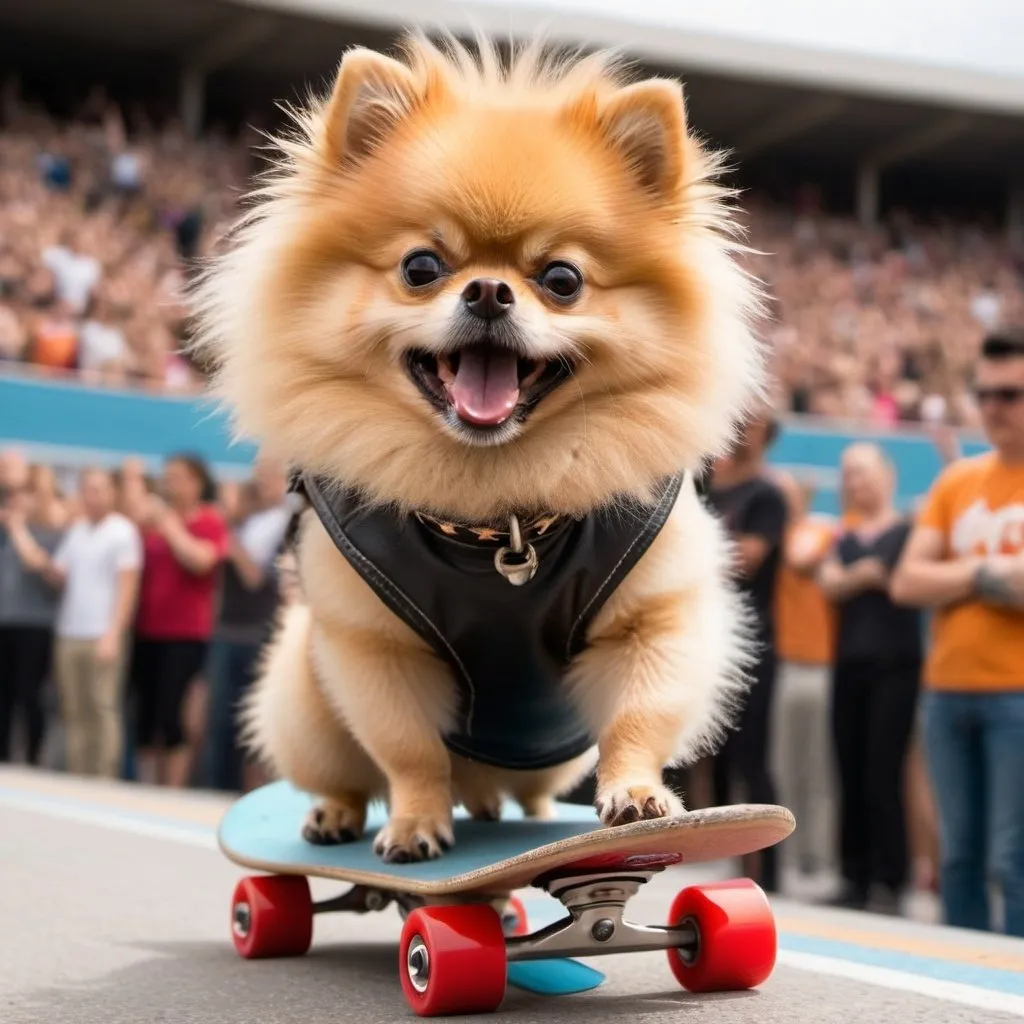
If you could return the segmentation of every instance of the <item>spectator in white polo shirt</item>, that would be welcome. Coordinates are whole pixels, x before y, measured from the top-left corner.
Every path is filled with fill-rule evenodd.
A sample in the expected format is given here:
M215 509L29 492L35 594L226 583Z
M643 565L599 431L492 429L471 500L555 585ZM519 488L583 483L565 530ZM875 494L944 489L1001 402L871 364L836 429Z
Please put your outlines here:
M80 482L80 498L84 515L72 525L45 571L53 583L63 589L56 627L55 668L66 738L67 767L72 772L113 777L120 775L123 740L123 689L128 631L135 609L142 556L140 536L133 523L115 510L116 491L110 473L95 469L83 472Z

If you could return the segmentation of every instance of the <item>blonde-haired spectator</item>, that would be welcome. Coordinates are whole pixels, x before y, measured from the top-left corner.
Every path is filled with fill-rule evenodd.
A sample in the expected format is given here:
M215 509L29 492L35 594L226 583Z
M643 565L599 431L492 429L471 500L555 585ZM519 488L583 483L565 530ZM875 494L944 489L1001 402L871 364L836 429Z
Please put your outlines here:
M857 443L844 450L841 463L841 487L847 522L817 574L823 592L837 607L837 633L832 685L832 726L839 780L839 852L843 887L834 902L846 907L899 914L909 874L904 773L914 725L922 659L922 625L918 611L893 604L888 585L912 526L894 506L895 471L883 452L873 444Z

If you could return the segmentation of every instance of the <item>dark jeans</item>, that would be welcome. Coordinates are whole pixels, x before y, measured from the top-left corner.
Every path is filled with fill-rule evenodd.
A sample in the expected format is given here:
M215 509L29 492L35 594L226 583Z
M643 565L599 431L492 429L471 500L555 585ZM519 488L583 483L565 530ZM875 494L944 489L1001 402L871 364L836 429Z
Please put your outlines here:
M240 704L256 675L258 657L262 649L262 644L242 644L216 639L211 646L207 671L210 690L210 702L205 757L205 783L213 788L235 791L242 789L243 748L240 743L237 719Z
M732 783L738 779L742 784L745 800L753 803L776 804L776 791L769 767L769 743L772 706L777 674L777 658L773 650L762 653L759 663L752 673L753 681L735 725L713 763L714 802L722 807L734 802ZM777 847L769 847L760 854L761 876L757 881L768 891L776 891L778 887L777 868Z
M176 640L135 637L131 665L131 679L135 697L136 744L139 749L160 748L170 751L188 744L185 725L185 705L190 686L202 671L209 647L208 641L190 639Z
M947 923L954 926L985 930L992 928L987 886L990 876L1001 885L1005 910L1005 932L1024 938L1024 689L1005 693L964 693L928 692L925 701L925 744L938 810L941 851L941 891Z
M871 884L880 884L897 893L906 885L908 865L904 787L904 766L912 734L921 667L918 662L892 663L869 661L839 661L834 668L831 715L840 789L839 838L841 873L852 888L866 897Z
M0 631L0 763L10 760L10 744L15 715L20 710L26 726L27 758L30 764L39 764L45 730L45 712L43 704L43 688L51 668L53 645L53 631L46 627L16 626L1 626Z

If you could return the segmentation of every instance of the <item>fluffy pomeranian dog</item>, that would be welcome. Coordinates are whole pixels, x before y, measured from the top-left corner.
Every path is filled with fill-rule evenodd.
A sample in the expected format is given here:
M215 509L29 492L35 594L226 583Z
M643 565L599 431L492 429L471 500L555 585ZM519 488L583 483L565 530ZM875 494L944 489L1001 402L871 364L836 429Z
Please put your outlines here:
M349 842L363 833L368 800L386 799L390 816L374 847L388 862L435 858L453 842L452 809L461 802L476 818L496 818L508 798L540 817L597 764L596 810L609 826L679 813L682 803L663 783L663 768L698 756L718 737L743 686L744 612L728 580L729 551L720 526L699 500L692 475L705 457L723 451L762 390L763 357L751 326L759 311L759 290L736 263L740 245L715 157L688 130L681 86L660 78L629 83L608 54L556 59L534 44L504 57L486 40L475 49L413 36L396 59L360 48L344 55L330 96L296 114L298 130L280 142L285 157L198 288L199 346L213 356L238 429L298 466L309 503L297 534L303 601L286 610L244 714L251 743L277 773L317 797L302 831L311 843Z

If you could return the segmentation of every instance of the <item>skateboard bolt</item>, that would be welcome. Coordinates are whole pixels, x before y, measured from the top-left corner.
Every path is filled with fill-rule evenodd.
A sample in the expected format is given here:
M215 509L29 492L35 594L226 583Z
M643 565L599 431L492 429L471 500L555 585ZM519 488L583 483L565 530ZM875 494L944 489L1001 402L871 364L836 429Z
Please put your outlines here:
M430 965L428 950L421 936L416 936L410 944L407 954L407 967L408 975L413 986L416 991L422 993L426 991L429 983Z
M598 942L606 942L613 936L615 929L615 925L613 921L609 919L600 919L592 925L591 934L594 940Z
M243 938L247 936L249 932L251 924L251 912L249 903L241 902L235 905L233 913L233 929L238 936Z

